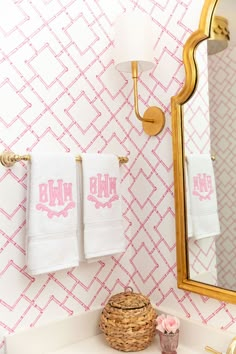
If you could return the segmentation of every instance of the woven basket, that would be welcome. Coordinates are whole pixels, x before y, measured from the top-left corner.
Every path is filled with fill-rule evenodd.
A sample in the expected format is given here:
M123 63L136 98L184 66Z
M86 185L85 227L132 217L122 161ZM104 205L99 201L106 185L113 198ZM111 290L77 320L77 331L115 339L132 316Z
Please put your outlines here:
M143 350L150 345L155 335L156 319L157 315L150 303L150 300L144 295L138 293L134 293L130 287L131 291L126 289L125 292L112 296L104 308L101 315L99 326L105 336L106 340L112 348L126 352Z

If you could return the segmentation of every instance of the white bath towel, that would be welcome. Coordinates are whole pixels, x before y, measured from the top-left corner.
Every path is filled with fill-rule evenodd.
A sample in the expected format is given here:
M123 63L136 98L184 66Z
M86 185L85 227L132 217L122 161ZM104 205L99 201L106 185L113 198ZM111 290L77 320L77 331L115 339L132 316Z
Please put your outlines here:
M83 182L83 194L84 216L84 253L86 259L98 258L98 257L120 253L125 251L125 239L123 229L121 204L120 185L120 172L118 160L116 156L109 154L83 154L82 158Z
M190 206L193 231L193 236L197 239L212 236L216 236L220 234L220 226L218 214L217 199L215 181L214 173L211 156L207 154L193 154L187 156L187 161L189 185Z
M27 263L29 272L33 275L46 273L79 265L77 233L77 203L76 164L75 157L69 154L48 154L31 153L31 165L28 172L27 225L26 231L27 253Z

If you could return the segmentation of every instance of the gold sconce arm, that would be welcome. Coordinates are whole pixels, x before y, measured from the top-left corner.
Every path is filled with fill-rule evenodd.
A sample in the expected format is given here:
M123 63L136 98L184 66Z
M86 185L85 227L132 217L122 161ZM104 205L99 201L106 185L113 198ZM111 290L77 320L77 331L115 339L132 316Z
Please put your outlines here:
M134 106L136 117L142 122L145 133L151 136L157 135L157 134L161 132L165 124L165 117L164 113L160 108L153 106L148 108L145 112L143 117L140 115L138 105L138 63L137 61L133 61L131 62L132 72L133 83L134 95Z
M144 121L139 112L138 101L138 63L137 61L133 61L131 62L132 70L133 85L134 93L134 105L136 117L141 121ZM155 122L154 121L153 119L147 119L149 120L144 120L151 123Z

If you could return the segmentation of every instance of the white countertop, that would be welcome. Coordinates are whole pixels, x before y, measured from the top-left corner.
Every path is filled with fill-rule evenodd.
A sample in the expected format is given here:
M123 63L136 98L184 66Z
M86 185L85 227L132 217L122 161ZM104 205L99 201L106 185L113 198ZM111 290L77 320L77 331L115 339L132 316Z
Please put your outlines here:
M88 353L105 354L117 354L122 352L110 347L106 341L98 326L102 309L101 308L86 312L49 323L41 326L23 330L16 332L5 337L6 345L6 350L5 354L82 354ZM210 346L220 352L225 352L228 346L235 335L231 332L219 330L192 320L186 318L182 318L175 313L171 314L180 318L181 325L180 330L179 346L177 350L177 354L205 354L204 346ZM161 354L158 335L149 347L141 351L131 353L156 354ZM158 314L165 313L171 313L162 308L157 310Z
M76 354L80 353L107 354L111 354L122 353L122 352L114 349L109 346L105 339L103 334L101 334L81 341L61 349L57 351L45 353L46 354ZM149 347L141 351L133 352L131 354L141 354L139 353L148 354L157 354L161 352L157 336L154 340ZM177 350L178 354L199 354L199 352L191 350L191 348L184 347L180 345Z

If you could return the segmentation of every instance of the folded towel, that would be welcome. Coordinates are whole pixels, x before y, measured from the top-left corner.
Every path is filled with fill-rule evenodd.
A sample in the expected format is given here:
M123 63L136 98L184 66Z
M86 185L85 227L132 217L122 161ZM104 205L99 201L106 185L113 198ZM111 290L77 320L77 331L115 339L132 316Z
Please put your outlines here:
M88 259L125 252L125 239L123 230L120 189L120 178L119 163L116 156L109 154L83 154L82 171L83 169L83 194L84 216L84 250L85 258Z
M214 173L211 156L206 154L193 154L187 156L187 161L189 185L190 206L193 231L193 235L197 240L205 237L220 235L220 226L218 214L216 190Z
M29 272L34 275L50 272L79 265L77 233L77 204L76 199L77 195L76 180L76 165L75 157L69 154L47 154L31 153L31 167L28 172L27 229L27 263Z

